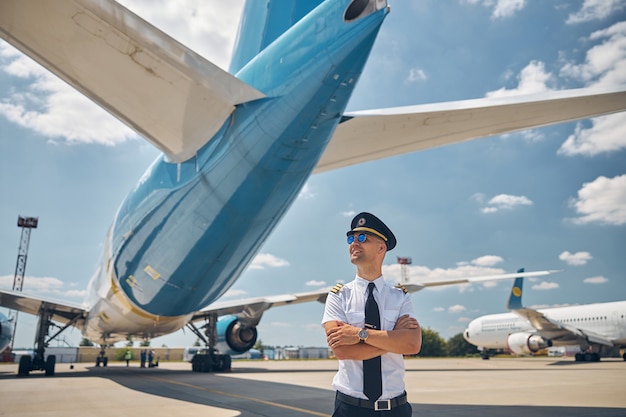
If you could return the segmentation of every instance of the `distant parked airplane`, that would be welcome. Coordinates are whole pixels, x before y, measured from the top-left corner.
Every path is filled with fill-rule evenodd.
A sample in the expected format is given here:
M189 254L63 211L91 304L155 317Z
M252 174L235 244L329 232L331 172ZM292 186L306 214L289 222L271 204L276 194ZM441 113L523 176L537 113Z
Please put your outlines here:
M19 366L19 375L38 369L54 375L55 358L43 359L46 343L70 326L78 327L85 337L104 346L132 335L149 339L187 327L206 343L210 354L198 358L193 370L222 370L230 368L230 355L248 351L257 340L257 326L264 311L273 306L324 299L326 290L303 294L292 294L226 303L217 301L236 281L288 209L311 174L381 158L492 135L626 110L626 91L570 90L525 97L476 100L351 113L343 113L389 9L386 0L316 0L246 1L230 72L224 71L112 0L26 0L0 2L0 36L110 112L163 152L150 167L122 203L105 238L102 262L90 282L85 305L73 305L0 290L0 305L39 316L34 358L25 356ZM468 279L421 283L425 286L472 281ZM47 337L52 321L63 324L51 337Z
M523 281L521 276L515 280L507 307L512 313L484 315L470 322L464 333L465 340L481 349L484 359L489 359L489 349L506 350L518 355L531 355L541 350L554 346L580 346L580 352L575 354L576 361L599 361L601 357L619 357L621 349L626 348L626 301L611 302L536 310L523 307L521 302ZM626 352L622 357L626 362Z

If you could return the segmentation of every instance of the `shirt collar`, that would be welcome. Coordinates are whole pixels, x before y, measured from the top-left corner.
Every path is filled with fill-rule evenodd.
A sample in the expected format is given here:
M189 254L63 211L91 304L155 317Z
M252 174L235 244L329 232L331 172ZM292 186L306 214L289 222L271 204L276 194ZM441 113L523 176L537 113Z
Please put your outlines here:
M370 282L374 282L379 293L381 293L385 283L383 275L382 275L373 281L370 281L363 278L357 275L356 276L356 283L358 288L365 294L367 293L368 286Z

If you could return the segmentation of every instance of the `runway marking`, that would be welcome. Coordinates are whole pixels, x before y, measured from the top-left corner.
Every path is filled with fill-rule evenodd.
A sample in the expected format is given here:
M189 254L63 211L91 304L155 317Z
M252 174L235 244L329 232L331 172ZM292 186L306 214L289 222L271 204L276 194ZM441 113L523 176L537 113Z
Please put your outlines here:
M291 406L274 402L236 394L222 391L215 390L187 383L167 379L154 376L147 376L150 378L164 382L176 384L216 394L255 402L286 409L320 417L331 417L331 415Z

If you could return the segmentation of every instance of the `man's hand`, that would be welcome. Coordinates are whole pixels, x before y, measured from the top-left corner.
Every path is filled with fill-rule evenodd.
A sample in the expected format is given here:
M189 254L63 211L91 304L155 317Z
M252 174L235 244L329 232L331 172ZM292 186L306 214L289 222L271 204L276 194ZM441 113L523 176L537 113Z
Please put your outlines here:
M404 315L400 317L399 317L394 326L393 330L406 329L416 329L420 327L418 321L414 318L413 318L408 315Z
M342 322L336 321L337 326L332 328L327 331L327 341L329 346L333 349L340 346L345 346L357 344L361 341L358 336L360 329Z

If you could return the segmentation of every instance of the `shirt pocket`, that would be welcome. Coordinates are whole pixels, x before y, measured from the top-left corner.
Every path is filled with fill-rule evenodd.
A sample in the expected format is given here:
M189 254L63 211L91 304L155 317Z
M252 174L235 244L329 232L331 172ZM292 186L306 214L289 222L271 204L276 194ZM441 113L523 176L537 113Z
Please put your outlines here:
M347 312L346 315L348 322L347 324L351 325L351 326L363 328L364 326L365 320L365 316L364 312Z
M395 309L396 310L384 310L383 317L384 317L383 330L392 330L394 327L396 322L397 322L399 315L399 310Z

